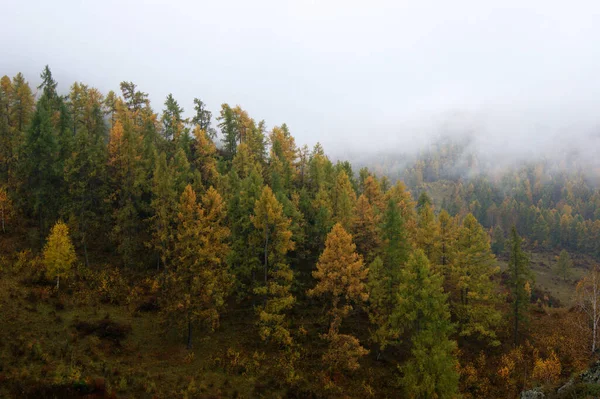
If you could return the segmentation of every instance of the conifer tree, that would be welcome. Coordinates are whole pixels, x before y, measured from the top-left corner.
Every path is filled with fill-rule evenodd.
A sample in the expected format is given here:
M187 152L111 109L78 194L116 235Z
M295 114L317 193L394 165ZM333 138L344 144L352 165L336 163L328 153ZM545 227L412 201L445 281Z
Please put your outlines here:
M282 204L278 202L270 187L265 186L260 197L255 204L252 220L255 230L252 241L263 248L262 259L263 266L261 284L253 291L258 295L262 296L262 304L256 307L259 318L258 324L261 338L266 341L271 339L278 344L289 346L292 342L292 337L288 328L285 313L293 306L295 299L290 291L293 280L293 273L289 267L286 257L287 253L294 249L294 243L291 239L290 221L284 214Z
M119 104L118 118L110 131L108 149L109 153L108 164L108 169L110 185L109 200L112 207L112 214L113 226L110 234L124 263L129 266L137 262L136 256L139 252L141 243L139 239L141 198L144 191L145 173L141 151L141 138L134 129L129 111Z
M195 140L192 146L192 153L191 162L195 169L199 171L201 176L203 186L217 185L219 174L217 168L216 151L216 147L214 143L205 131L199 125L194 128L193 133Z
M168 258L172 249L173 235L173 224L175 220L177 205L177 193L173 173L167 162L166 155L163 151L158 157L152 180L152 199L150 204L154 215L150 218L152 235L152 239L150 245L158 255L157 260L157 271L161 264L166 267Z
M404 225L404 220L396 203L393 199L389 199L387 205L383 218L382 230L383 246L383 261L390 269L398 271L401 266L407 261L410 249L410 245L407 239L407 234Z
M439 232L439 236L437 244L437 252L438 258L432 267L436 268L447 278L449 277L451 266L454 262L457 256L456 249L457 228L456 228L454 220L445 210L442 210L438 216L437 224L438 223L437 231Z
M443 291L443 277L432 269L426 256L422 250L417 250L410 258L406 266L402 271L401 282L398 293L399 299L398 304L392 317L393 325L403 329L410 337L412 357L401 367L402 375L401 381L404 388L406 397L415 398L454 398L458 390L458 381L457 362L454 356L456 343L448 338L453 330L447 303L447 296Z
M405 228L409 242L414 243L416 240L416 222L415 203L413 200L410 192L402 181L398 181L395 185L390 188L385 194L384 198L386 207L389 200L393 200L397 205L403 218Z
M354 213L354 217L352 231L354 234L354 241L356 245L358 253L362 255L365 261L369 262L374 259L374 255L379 249L381 244L380 215L369 202L365 195L361 194L357 201Z
M369 352L361 347L357 339L349 335L339 334L339 328L342 321L356 305L365 302L368 298L366 281L369 270L364 267L362 257L355 252L356 247L352 241L352 236L346 232L341 224L337 223L327 237L325 248L317 264L317 270L312 273L317 282L316 286L307 292L309 296L326 297L329 303L330 326L328 333L323 336L329 341L329 349L323 357L332 369L340 366L351 370L358 368L358 358ZM344 348L343 352L339 352L339 346Z
M362 185L362 194L368 199L369 203L375 207L379 212L382 212L385 206L384 196L380 186L378 182L375 177L369 174L364 181Z
M418 206L417 228L416 241L416 247L422 249L432 264L436 264L438 256L436 245L436 239L439 235L437 229L438 227L435 221L435 218L429 197L424 192L419 199Z
M211 186L202 199L202 205L198 204L196 194L188 184L181 196L179 204L177 232L174 249L173 267L168 275L166 289L163 295L163 310L166 320L177 325L187 327L187 347L191 349L193 324L200 322L213 330L218 326L220 313L225 305L225 301L231 282L227 269L226 259L229 248L227 242L229 231L225 224L225 207L219 194Z
M70 276L72 267L76 259L75 251L69 235L69 231L67 225L60 221L54 225L51 231L47 242L43 252L43 261L46 268L46 275L50 278L56 278L56 289L59 290L60 278L66 279Z
M163 111L162 117L163 133L165 140L174 142L176 148L184 132L184 123L183 114L184 110L173 97L171 93L169 93L164 104L166 108Z
M555 267L555 273L559 276L565 281L569 278L572 270L572 261L568 252L563 249L557 258L557 261Z
M73 118L73 128L75 132L72 153L65 163L64 174L70 200L66 207L69 214L69 223L74 226L73 236L83 248L86 267L89 266L88 251L88 245L91 235L101 230L102 216L105 210L106 189L107 131L103 118L102 105L103 99L100 93L95 89L89 89L86 85L74 84L70 95Z
M494 257L491 251L489 239L487 233L472 214L467 214L458 232L456 246L457 253L455 260L452 264L450 277L451 307L458 324L459 335L465 337L473 337L477 339L484 340L495 346L500 344L496 337L495 329L501 321L501 314L496 308L496 300L497 288L493 278L499 273L499 268L494 265Z
M514 225L510 233L509 251L509 261L508 265L509 279L509 284L511 296L511 300L514 344L517 345L519 333L523 323L527 321L527 315L533 280L533 275L529 267L529 259L525 253L521 250L521 238L518 234Z
M228 176L230 193L228 203L228 217L231 230L231 242L232 248L229 261L232 270L236 277L235 281L237 285L236 292L240 298L249 296L253 294L261 264L260 257L262 246L254 245L252 241L255 229L252 218L256 202L260 197L263 189L263 181L262 176L255 165L248 176L241 180L233 169Z
M345 230L350 230L352 226L354 215L354 208L356 201L356 196L348 176L344 170L343 170L338 173L335 185L332 192L332 203L333 219L334 223L340 223Z

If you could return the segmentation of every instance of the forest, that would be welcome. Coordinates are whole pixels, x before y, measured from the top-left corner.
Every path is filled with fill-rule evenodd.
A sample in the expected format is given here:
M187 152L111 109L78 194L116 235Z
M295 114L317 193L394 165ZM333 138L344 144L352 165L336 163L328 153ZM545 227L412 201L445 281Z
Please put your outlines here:
M59 87L47 65L36 88L21 73L0 79L0 397L29 398L527 398L567 398L600 396L600 366L596 365L600 317L600 171L574 157L529 159L498 170L461 140L445 137L411 157L381 157L359 166L328 156L321 145L298 145L286 123L269 127L237 105L222 104L215 116L199 97L189 117L172 94L153 109L148 95L132 82L122 81L118 90L105 93L78 81L69 88Z

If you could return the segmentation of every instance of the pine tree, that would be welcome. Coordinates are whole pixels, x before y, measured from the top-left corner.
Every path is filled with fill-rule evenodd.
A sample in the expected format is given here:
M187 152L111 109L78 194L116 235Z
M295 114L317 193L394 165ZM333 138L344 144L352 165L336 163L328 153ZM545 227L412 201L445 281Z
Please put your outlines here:
M499 268L494 265L494 257L491 251L488 234L478 222L472 214L467 214L458 232L456 244L456 258L451 267L450 279L451 307L458 324L459 335L463 337L473 337L477 339L484 340L495 346L500 344L496 337L495 329L501 321L501 314L496 308L496 302L497 287L494 281L495 276L499 273Z
M230 231L225 225L225 207L219 194L211 186L202 199L202 205L197 203L196 194L188 184L180 197L178 216L178 223L174 251L173 268L168 275L166 289L163 295L163 305L162 310L166 320L173 324L187 327L187 349L192 347L192 330L195 323L206 324L212 331L218 326L220 313L224 307L231 280L227 270L226 258L229 248L227 241Z
M66 224L59 220L54 226L51 231L47 242L43 252L43 261L46 268L46 275L50 278L56 278L56 289L59 289L60 278L67 279L70 277L73 265L76 260L75 251L69 235L69 230Z
M572 270L572 261L568 252L563 249L557 258L557 262L555 267L555 271L557 275L561 277L565 282L570 275Z
M252 220L255 230L253 241L264 249L262 254L263 268L263 279L261 284L255 288L254 293L263 297L262 305L257 306L257 311L259 318L258 324L261 338L266 341L271 339L278 344L289 346L292 342L292 337L288 328L285 313L293 306L295 299L290 291L293 280L293 273L289 267L286 257L287 253L294 249L294 243L291 239L290 220L284 215L283 207L277 200L270 187L265 186L260 197L255 204Z
M513 313L513 337L515 346L517 346L520 329L523 323L527 321L527 314L529 307L529 302L533 280L533 275L529 267L529 260L527 256L521 249L521 238L518 234L515 227L513 226L510 237L508 270L509 274L509 283Z
M366 282L369 270L364 267L362 257L355 252L356 247L352 241L352 236L346 232L341 224L337 223L327 237L325 248L317 264L317 270L312 273L317 282L316 286L308 291L309 296L326 297L330 303L329 307L330 323L329 332L323 336L329 341L329 349L324 356L324 360L329 364L330 368L341 366L352 370L358 367L358 358L367 353L353 336L339 334L339 328L342 321L356 305L365 302L368 298ZM345 350L342 354L337 347L343 343Z
M401 282L398 293L398 305L392 317L392 325L403 329L410 336L412 357L401 367L402 375L401 382L405 390L406 397L415 398L453 398L458 392L458 381L457 362L453 353L456 349L456 343L448 338L453 331L447 301L447 296L443 291L443 277L432 269L426 256L422 250L417 250L409 259L406 267L402 271Z

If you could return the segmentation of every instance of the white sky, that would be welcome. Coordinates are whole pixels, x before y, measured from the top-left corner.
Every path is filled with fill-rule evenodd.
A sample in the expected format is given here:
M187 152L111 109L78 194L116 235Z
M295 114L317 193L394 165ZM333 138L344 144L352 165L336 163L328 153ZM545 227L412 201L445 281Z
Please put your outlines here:
M222 102L241 105L255 120L265 119L269 127L286 121L299 144L322 142L329 153L360 150L405 149L443 131L449 124L459 131L468 126L493 147L515 145L555 145L599 129L600 111L600 1L455 0L451 1L337 1L232 0L228 1L46 1L6 0L0 8L0 75L21 72L35 85L44 64L49 64L63 91L76 79L106 91L117 90L120 80L134 81L142 91L149 92L154 110L162 111L164 99L170 91L189 114L194 96L202 99L216 115Z

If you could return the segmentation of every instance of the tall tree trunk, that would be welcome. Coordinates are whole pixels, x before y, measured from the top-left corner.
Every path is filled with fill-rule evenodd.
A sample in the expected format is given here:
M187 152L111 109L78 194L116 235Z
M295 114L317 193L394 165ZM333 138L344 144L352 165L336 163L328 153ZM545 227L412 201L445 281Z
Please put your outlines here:
M59 284L60 278L58 275L57 278L56 286L57 292L59 289Z

